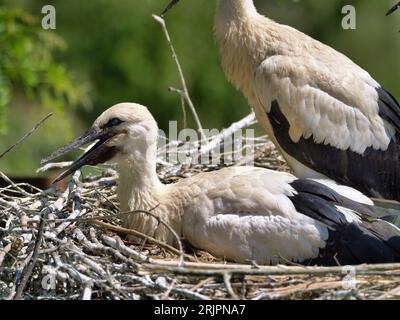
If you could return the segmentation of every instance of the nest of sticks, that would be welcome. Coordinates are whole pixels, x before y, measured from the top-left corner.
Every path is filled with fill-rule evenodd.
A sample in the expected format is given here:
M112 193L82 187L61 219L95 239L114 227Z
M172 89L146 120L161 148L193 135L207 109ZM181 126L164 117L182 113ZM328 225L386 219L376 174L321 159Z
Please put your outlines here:
M10 185L0 190L0 299L239 299L392 299L400 296L400 265L364 265L353 268L335 267L303 267L298 265L274 266L240 265L227 262L191 247L181 238L179 248L174 248L133 230L127 230L120 227L120 213L115 191L118 180L115 170L108 168L98 175L79 180L80 172L75 174L64 192L53 189L43 191L25 184L15 184L2 173L1 177ZM164 183L171 183L199 172L216 170L225 165L172 165L160 160L158 172ZM255 165L277 170L289 170L267 137L256 138ZM126 234L135 235L139 240L135 243L125 241ZM44 169L65 166L69 163L48 164ZM242 159L231 165L242 165Z

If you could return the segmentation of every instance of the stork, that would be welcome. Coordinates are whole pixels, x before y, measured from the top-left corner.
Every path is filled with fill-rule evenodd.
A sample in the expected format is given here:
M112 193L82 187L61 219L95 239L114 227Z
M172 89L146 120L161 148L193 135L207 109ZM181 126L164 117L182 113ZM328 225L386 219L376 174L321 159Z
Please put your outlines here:
M86 164L92 165L108 161L117 164L120 178L118 193L122 211L130 213L134 210L149 210L171 226L177 234L185 238L191 245L232 261L243 262L254 261L259 264L272 264L294 262L325 265L394 262L400 262L400 229L386 221L375 218L371 200L354 189L326 180L312 180L298 179L290 174L252 167L231 167L212 172L198 174L170 185L161 184L156 172L158 126L147 107L131 103L123 103L112 107L98 117L91 129L71 143L57 151L44 161L49 161L92 141L99 140L96 144L73 163L55 182L59 181ZM170 231L155 218L144 213L131 213L123 217L123 225L171 244L176 244Z
M328 178L357 189L371 197L385 202L400 201L400 106L396 99L365 71L343 54L291 27L277 23L258 13L252 0L217 0L217 11L215 19L215 34L220 47L222 65L228 80L244 93L256 114L258 121L281 152L296 175L301 178Z

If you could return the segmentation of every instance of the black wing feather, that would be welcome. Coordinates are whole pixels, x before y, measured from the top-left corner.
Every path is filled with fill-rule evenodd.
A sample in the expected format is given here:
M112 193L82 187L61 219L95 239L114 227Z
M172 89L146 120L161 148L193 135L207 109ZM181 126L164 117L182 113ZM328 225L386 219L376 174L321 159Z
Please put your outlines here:
M395 127L397 133L400 133L400 106L396 98L383 88L378 88L377 90L379 98L378 100L379 110L379 115L384 119L390 123Z
M387 150L376 150L372 148L367 148L364 154L359 154L350 150L341 150L331 146L322 143L318 144L314 142L313 137L306 139L302 138L296 143L291 140L289 133L289 122L281 111L277 100L272 102L270 111L267 115L272 127L276 140L285 152L307 167L326 176L337 182L354 188L371 197L387 199L400 201L400 145L396 140L391 141ZM388 94L382 91L381 98L382 96L381 104L385 106L385 111L381 111L388 118L395 119L391 122L400 124L400 108L396 101Z
M329 238L326 243L326 247L320 251L319 257L307 261L303 261L304 264L333 265L350 265L366 263L385 263L400 262L400 230L394 226L385 221L377 219L371 219L371 215L374 215L373 207L356 202L341 195L324 185L311 180L299 179L290 184L297 191L290 199L298 212L323 223L329 227ZM344 207L355 211L362 221L349 223L343 213L338 210L337 206Z

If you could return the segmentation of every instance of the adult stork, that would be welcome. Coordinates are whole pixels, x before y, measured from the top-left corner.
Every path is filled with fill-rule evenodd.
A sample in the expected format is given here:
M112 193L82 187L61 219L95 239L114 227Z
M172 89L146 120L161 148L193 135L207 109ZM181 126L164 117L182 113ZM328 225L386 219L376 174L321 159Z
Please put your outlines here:
M209 173L201 173L171 185L163 185L156 174L158 126L156 122L146 107L137 104L123 103L112 107L99 116L90 130L46 159L48 161L95 140L99 140L93 147L73 163L71 167L55 181L61 180L84 165L111 161L118 165L120 179L118 193L122 211L149 210L171 226L178 235L183 237L195 247L208 251L217 256L239 262L254 261L260 264L276 264L291 261L305 264L340 265L367 263L400 262L400 229L389 223L375 218L371 201L359 192L348 187L336 185L333 181L298 179L290 174L252 167L232 167ZM123 216L123 226L134 229L174 245L174 238L168 229L155 218L144 213L133 213Z
M258 121L284 156L296 176L303 178L328 178L357 189L373 198L400 201L400 107L396 99L365 71L343 54L291 27L277 23L258 13L252 0L217 0L217 11L215 21L215 34L220 46L220 52L223 68L229 81L242 91L255 111Z

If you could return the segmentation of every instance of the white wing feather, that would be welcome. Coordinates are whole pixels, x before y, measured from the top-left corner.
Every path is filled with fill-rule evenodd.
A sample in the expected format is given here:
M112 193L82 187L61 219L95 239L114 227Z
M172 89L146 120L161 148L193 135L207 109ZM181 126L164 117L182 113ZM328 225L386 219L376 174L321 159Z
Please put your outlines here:
M332 50L332 60L326 57L316 58L304 56L297 57L275 55L263 61L257 69L255 76L255 94L264 111L270 112L271 102L277 99L281 111L287 119L290 125L290 138L297 143L301 137L308 138L312 136L316 143L324 143L343 150L350 148L353 152L363 153L369 146L377 149L386 150L390 142L390 136L393 130L379 115L378 96L376 89L379 85L363 70L346 58Z
M262 169L240 167L213 172L214 178L210 180L207 174L195 176L198 190L184 209L186 213L183 218L183 233L185 238L196 247L203 248L218 256L224 256L229 259L242 262L252 260L264 264L303 260L317 257L320 249L325 247L325 241L328 237L328 229L320 223L308 217L297 212L288 196L292 195L294 191L289 184L296 178L291 175Z

